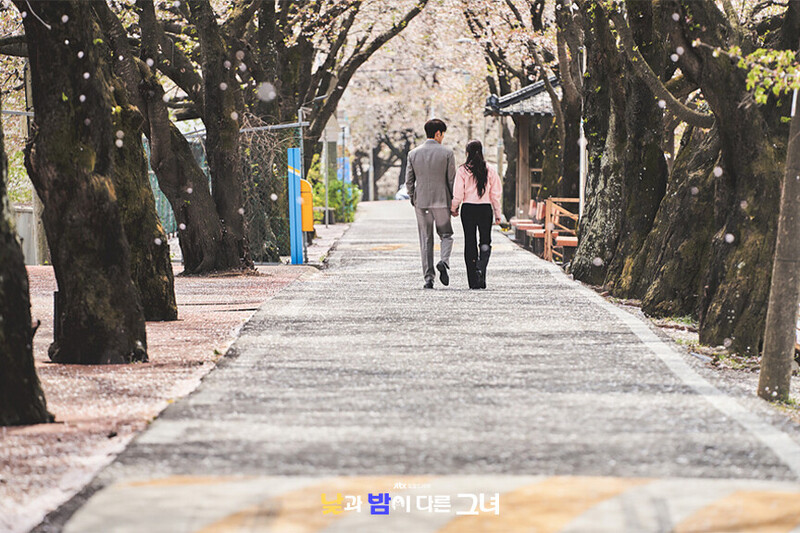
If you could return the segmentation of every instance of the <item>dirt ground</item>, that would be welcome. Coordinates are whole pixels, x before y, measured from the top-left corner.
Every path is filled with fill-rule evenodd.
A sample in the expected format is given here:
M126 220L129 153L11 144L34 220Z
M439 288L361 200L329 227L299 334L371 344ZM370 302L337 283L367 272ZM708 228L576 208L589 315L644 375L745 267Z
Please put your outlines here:
M0 429L0 531L26 531L38 523L45 514L65 501L80 489L170 403L194 390L232 343L241 327L262 303L288 284L314 269L302 266L271 265L258 267L259 275L230 275L210 277L175 277L175 289L179 310L179 320L172 322L148 322L147 327L149 362L144 364L100 366L58 365L49 362L47 352L53 333L53 293L57 286L50 266L28 266L33 321L41 320L34 346L36 365L50 412L55 415L56 423Z

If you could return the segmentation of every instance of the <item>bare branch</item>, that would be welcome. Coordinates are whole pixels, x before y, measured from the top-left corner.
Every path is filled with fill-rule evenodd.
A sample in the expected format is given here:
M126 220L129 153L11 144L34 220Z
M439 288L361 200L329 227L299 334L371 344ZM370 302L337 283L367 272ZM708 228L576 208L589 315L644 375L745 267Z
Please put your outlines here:
M566 129L564 116L560 101L549 79L549 75L546 70L545 64L535 43L531 41L529 44L529 48L536 64L542 75L546 90L551 100L557 125L559 130L559 137L562 149L566 144Z

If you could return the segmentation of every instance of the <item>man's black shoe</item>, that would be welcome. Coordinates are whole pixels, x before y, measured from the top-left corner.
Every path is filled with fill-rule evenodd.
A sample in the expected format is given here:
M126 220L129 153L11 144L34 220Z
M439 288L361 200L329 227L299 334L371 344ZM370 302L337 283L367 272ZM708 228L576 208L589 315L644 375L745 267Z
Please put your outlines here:
M426 289L432 289L434 288L434 284L432 280L430 281L426 281L426 282L423 288Z
M440 273L440 280L443 285L448 286L449 284L449 276L447 271L448 267L442 260L437 264L437 268Z

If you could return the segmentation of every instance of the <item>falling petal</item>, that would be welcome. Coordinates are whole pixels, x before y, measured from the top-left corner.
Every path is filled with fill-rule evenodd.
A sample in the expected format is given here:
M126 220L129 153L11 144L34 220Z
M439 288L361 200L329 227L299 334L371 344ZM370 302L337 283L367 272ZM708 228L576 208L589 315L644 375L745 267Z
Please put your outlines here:
M257 90L257 95L259 100L267 102L274 100L276 97L276 91L275 86L267 82L263 82L258 85Z

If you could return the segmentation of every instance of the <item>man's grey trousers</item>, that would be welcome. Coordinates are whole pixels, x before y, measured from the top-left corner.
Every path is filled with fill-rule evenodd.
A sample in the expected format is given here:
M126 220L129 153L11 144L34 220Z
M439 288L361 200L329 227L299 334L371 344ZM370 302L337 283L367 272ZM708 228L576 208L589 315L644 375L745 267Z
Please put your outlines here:
M434 208L421 208L415 207L419 233L421 259L424 278L426 282L435 280L434 255L434 239L433 232L434 226L441 240L440 260L448 266L453 244L453 231L451 223L450 209L446 207Z

